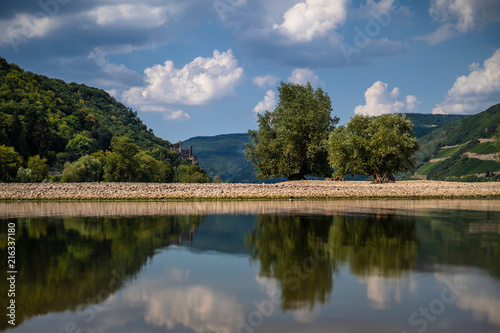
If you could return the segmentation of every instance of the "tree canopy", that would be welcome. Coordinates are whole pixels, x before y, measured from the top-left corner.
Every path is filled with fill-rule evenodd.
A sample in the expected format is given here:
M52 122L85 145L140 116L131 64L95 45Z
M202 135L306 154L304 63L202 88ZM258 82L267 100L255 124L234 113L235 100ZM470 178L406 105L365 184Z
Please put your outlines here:
M394 182L394 173L411 171L414 167L415 161L415 154L418 149L418 144L413 132L413 125L406 117L395 114L389 114L373 118L368 116L354 115L346 126L340 126L331 133L328 142L329 159L331 166L336 170L334 175L341 176L348 174L361 174L374 176L376 183Z
M15 151L13 147L7 147L4 145L0 145L0 181L3 182L12 181L16 176L18 169L22 163L22 159L20 155Z
M258 179L277 177L285 177L291 180L302 180L308 175L321 177L329 175L331 170L328 164L328 158L327 151L324 146L324 142L339 120L331 117L332 110L330 97L320 88L314 89L311 84L301 85L282 82L278 88L279 94L279 101L274 111L266 111L258 116L259 130L248 130L253 142L246 144L245 157L252 162L258 171Z

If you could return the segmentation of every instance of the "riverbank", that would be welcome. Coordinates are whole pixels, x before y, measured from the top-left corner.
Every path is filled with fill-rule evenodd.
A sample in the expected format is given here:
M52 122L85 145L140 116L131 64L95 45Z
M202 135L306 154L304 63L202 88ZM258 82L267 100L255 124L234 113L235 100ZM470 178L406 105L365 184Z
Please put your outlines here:
M366 182L295 181L273 184L189 184L123 183L74 183L0 184L0 200L167 200L209 200L262 199L314 199L367 198L485 198L500 197L500 183L469 183L426 181L403 181L392 184L373 184Z

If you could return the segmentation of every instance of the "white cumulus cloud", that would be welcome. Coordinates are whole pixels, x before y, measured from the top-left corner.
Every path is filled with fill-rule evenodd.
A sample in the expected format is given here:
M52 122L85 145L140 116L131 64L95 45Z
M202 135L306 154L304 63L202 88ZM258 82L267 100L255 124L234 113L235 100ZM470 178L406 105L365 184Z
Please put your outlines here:
M462 34L474 29L477 29L490 22L500 22L500 2L496 0L432 0L429 14L435 22L442 24L437 30L428 35L415 37L415 39L424 41L430 44L436 44L446 40L457 35Z
M253 79L253 82L258 86L261 88L273 87L279 79L279 78L272 75L267 75L263 76L258 76Z
M162 65L156 65L144 71L147 87L133 87L124 93L125 100L129 103L138 106L142 109L148 105L163 105L167 106L180 105L200 106L234 96L236 86L243 82L244 70L240 67L231 50L224 52L214 51L211 58L198 57L181 69L177 69L172 61L168 60Z
M267 111L273 111L275 107L276 103L276 99L275 92L272 90L268 90L270 91L267 91L266 95L263 100L258 103L253 110L253 111L257 113L261 113Z
M400 93L400 89L396 87L391 91L388 90L388 84L377 80L365 93L366 104L357 106L354 111L355 114L359 114L373 116L378 116L384 114L406 112L414 112L419 103L416 97L412 95L408 95L405 99L406 103L398 100Z
M302 85L306 85L308 81L313 85L317 85L319 83L319 79L317 75L311 70L307 68L297 68L292 71L290 78L289 76L288 78L288 82Z
M292 40L299 42L309 42L315 38L324 36L328 33L344 23L347 17L347 7L351 1L348 0L308 0L298 3L283 14L283 22L280 24L275 24L273 28L288 36Z
M460 114L473 113L483 111L488 107L498 102L500 95L500 49L497 49L492 56L484 61L483 67L476 63L469 66L470 74L466 76L459 77L455 82L453 86L448 92L446 100L443 103L437 104L433 111L436 114Z

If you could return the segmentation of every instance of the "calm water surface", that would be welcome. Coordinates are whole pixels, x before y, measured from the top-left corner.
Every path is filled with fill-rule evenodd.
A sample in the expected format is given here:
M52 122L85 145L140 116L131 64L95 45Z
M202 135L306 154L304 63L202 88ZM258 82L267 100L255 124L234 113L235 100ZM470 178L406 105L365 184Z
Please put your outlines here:
M408 332L500 332L500 200L414 201L365 201L178 203L0 203L0 257L2 277L7 270L7 227L10 222L16 224L16 327L8 324L3 310L0 331L17 332L124 332ZM0 286L1 309L6 309L9 285L4 278Z

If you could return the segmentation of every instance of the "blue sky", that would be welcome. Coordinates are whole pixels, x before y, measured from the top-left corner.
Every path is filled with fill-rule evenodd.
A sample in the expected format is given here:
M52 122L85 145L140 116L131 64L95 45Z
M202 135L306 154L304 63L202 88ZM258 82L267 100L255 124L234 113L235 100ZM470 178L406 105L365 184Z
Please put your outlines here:
M278 99L277 87L280 81L302 83L309 81L329 94L335 114L344 124L356 113L375 115L398 112L475 114L500 101L500 0L188 0L180 1L158 0L131 1L105 0L21 0L1 2L0 11L0 55L27 70L45 75L104 89L126 105L138 111L145 124L159 136L173 142L199 136L246 132L257 127L257 112L272 110Z

